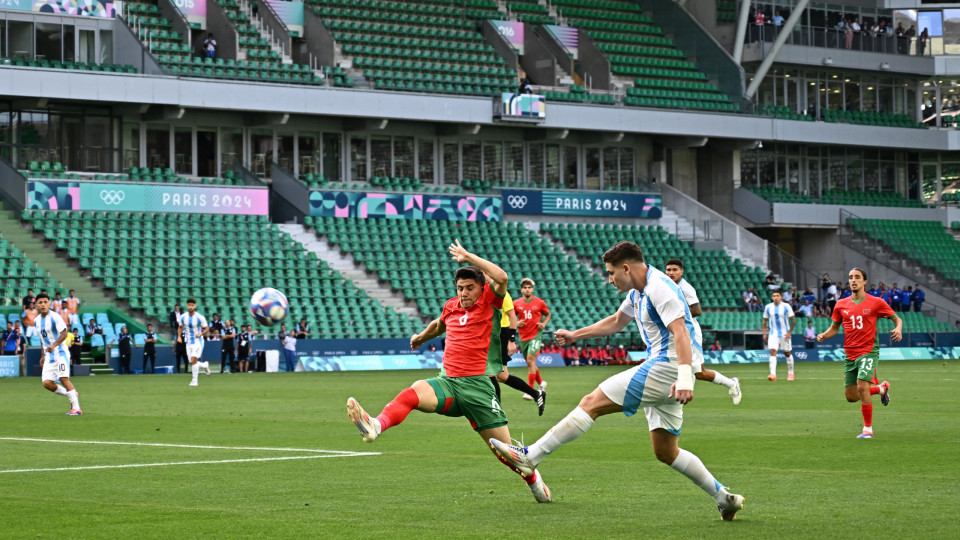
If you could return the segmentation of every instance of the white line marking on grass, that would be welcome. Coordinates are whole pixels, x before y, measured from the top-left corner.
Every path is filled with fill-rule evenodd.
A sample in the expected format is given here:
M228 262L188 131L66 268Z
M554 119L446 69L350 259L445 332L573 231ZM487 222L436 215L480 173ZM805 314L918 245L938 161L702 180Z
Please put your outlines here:
M81 466L76 467L46 468L0 470L0 474L9 473L63 471L132 468L169 466L186 465L209 464L237 463L292 460L350 457L355 457L381 454L374 452L367 452L347 453L339 452L334 455L316 455L242 459L203 461L194 461L113 465Z
M380 455L376 452L361 452L315 449L263 447L240 447L205 445L191 445L183 444L104 441L61 440L55 439L34 438L0 437L0 440L35 442L45 442L56 443L79 444L120 445L137 446L164 447L229 450L275 451L288 452L301 452L331 454L341 454L349 456L358 455Z

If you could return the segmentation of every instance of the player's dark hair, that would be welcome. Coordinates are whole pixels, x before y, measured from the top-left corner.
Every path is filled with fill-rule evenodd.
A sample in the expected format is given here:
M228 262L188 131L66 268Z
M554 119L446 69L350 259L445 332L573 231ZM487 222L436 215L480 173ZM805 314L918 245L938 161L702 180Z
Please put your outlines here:
M44 298L50 300L50 298L48 294L44 292L42 292L36 296L34 300L34 302L36 302Z
M615 266L627 262L635 262L644 263L643 254L641 248L635 243L627 241L620 241L604 253L602 259L604 263L608 263Z
M471 279L476 281L482 287L485 283L485 278L483 273L477 266L466 266L458 269L455 273L455 282L464 279L469 280Z
M778 288L776 289L772 289L771 292L771 296L774 294L781 294L782 297L782 290Z
M857 267L851 268L851 272L856 271L860 272L864 281L867 281L867 275L866 271L861 268Z
M683 267L683 261L677 258L672 258L666 261L665 267L668 266L673 265L678 266L682 271Z
M535 287L535 283L533 279L529 278L523 278L520 283L520 286L523 287L527 285L528 283L531 287Z
M186 302L187 304L192 303L196 304L196 300L192 298L188 298Z

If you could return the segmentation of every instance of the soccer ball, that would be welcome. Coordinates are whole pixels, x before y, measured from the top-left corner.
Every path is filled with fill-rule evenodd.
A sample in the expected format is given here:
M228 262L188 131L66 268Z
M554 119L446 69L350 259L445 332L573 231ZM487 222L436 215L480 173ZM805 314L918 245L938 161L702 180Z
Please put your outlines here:
M270 326L277 324L285 319L289 310L289 304L287 299L284 294L277 290L272 288L262 288L254 293L250 301L250 311L257 322L263 325Z

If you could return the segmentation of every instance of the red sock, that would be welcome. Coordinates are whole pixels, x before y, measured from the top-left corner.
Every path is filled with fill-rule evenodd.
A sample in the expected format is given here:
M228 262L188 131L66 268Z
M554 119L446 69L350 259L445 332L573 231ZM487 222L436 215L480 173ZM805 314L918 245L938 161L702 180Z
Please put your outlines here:
M538 383L542 383L543 381L539 369L537 369L536 374L536 382Z
M880 386L871 386L870 388L869 386L870 395L874 395L879 394L881 393L881 389Z
M872 404L862 404L861 409L864 421L864 428L872 428L872 418L873 408Z
M528 373L528 385L533 388L534 383L535 383L538 372L536 373Z
M407 416L411 411L419 405L419 399L415 391L411 388L407 388L398 394L394 400L387 404L377 418L381 425L381 432L392 426L400 424Z

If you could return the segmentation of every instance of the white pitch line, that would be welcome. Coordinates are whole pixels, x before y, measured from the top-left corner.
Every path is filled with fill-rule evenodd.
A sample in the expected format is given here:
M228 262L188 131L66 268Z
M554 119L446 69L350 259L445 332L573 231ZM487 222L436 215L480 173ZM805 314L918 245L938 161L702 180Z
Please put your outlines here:
M35 442L42 442L76 444L121 445L135 446L168 447L203 449L235 450L270 451L319 453L330 454L359 455L377 455L380 453L370 452L360 452L313 449L291 448L261 447L239 447L204 445L191 445L183 444L104 441L61 440L55 439L34 438L0 437L0 440Z
M262 458L204 461L193 461L113 465L82 466L76 467L49 468L0 470L0 474L10 473L64 471L131 468L205 464L239 463L252 462L294 460L347 457L356 457L370 455L380 455L379 453L373 452L359 452L355 453L330 455L292 456L284 457Z

